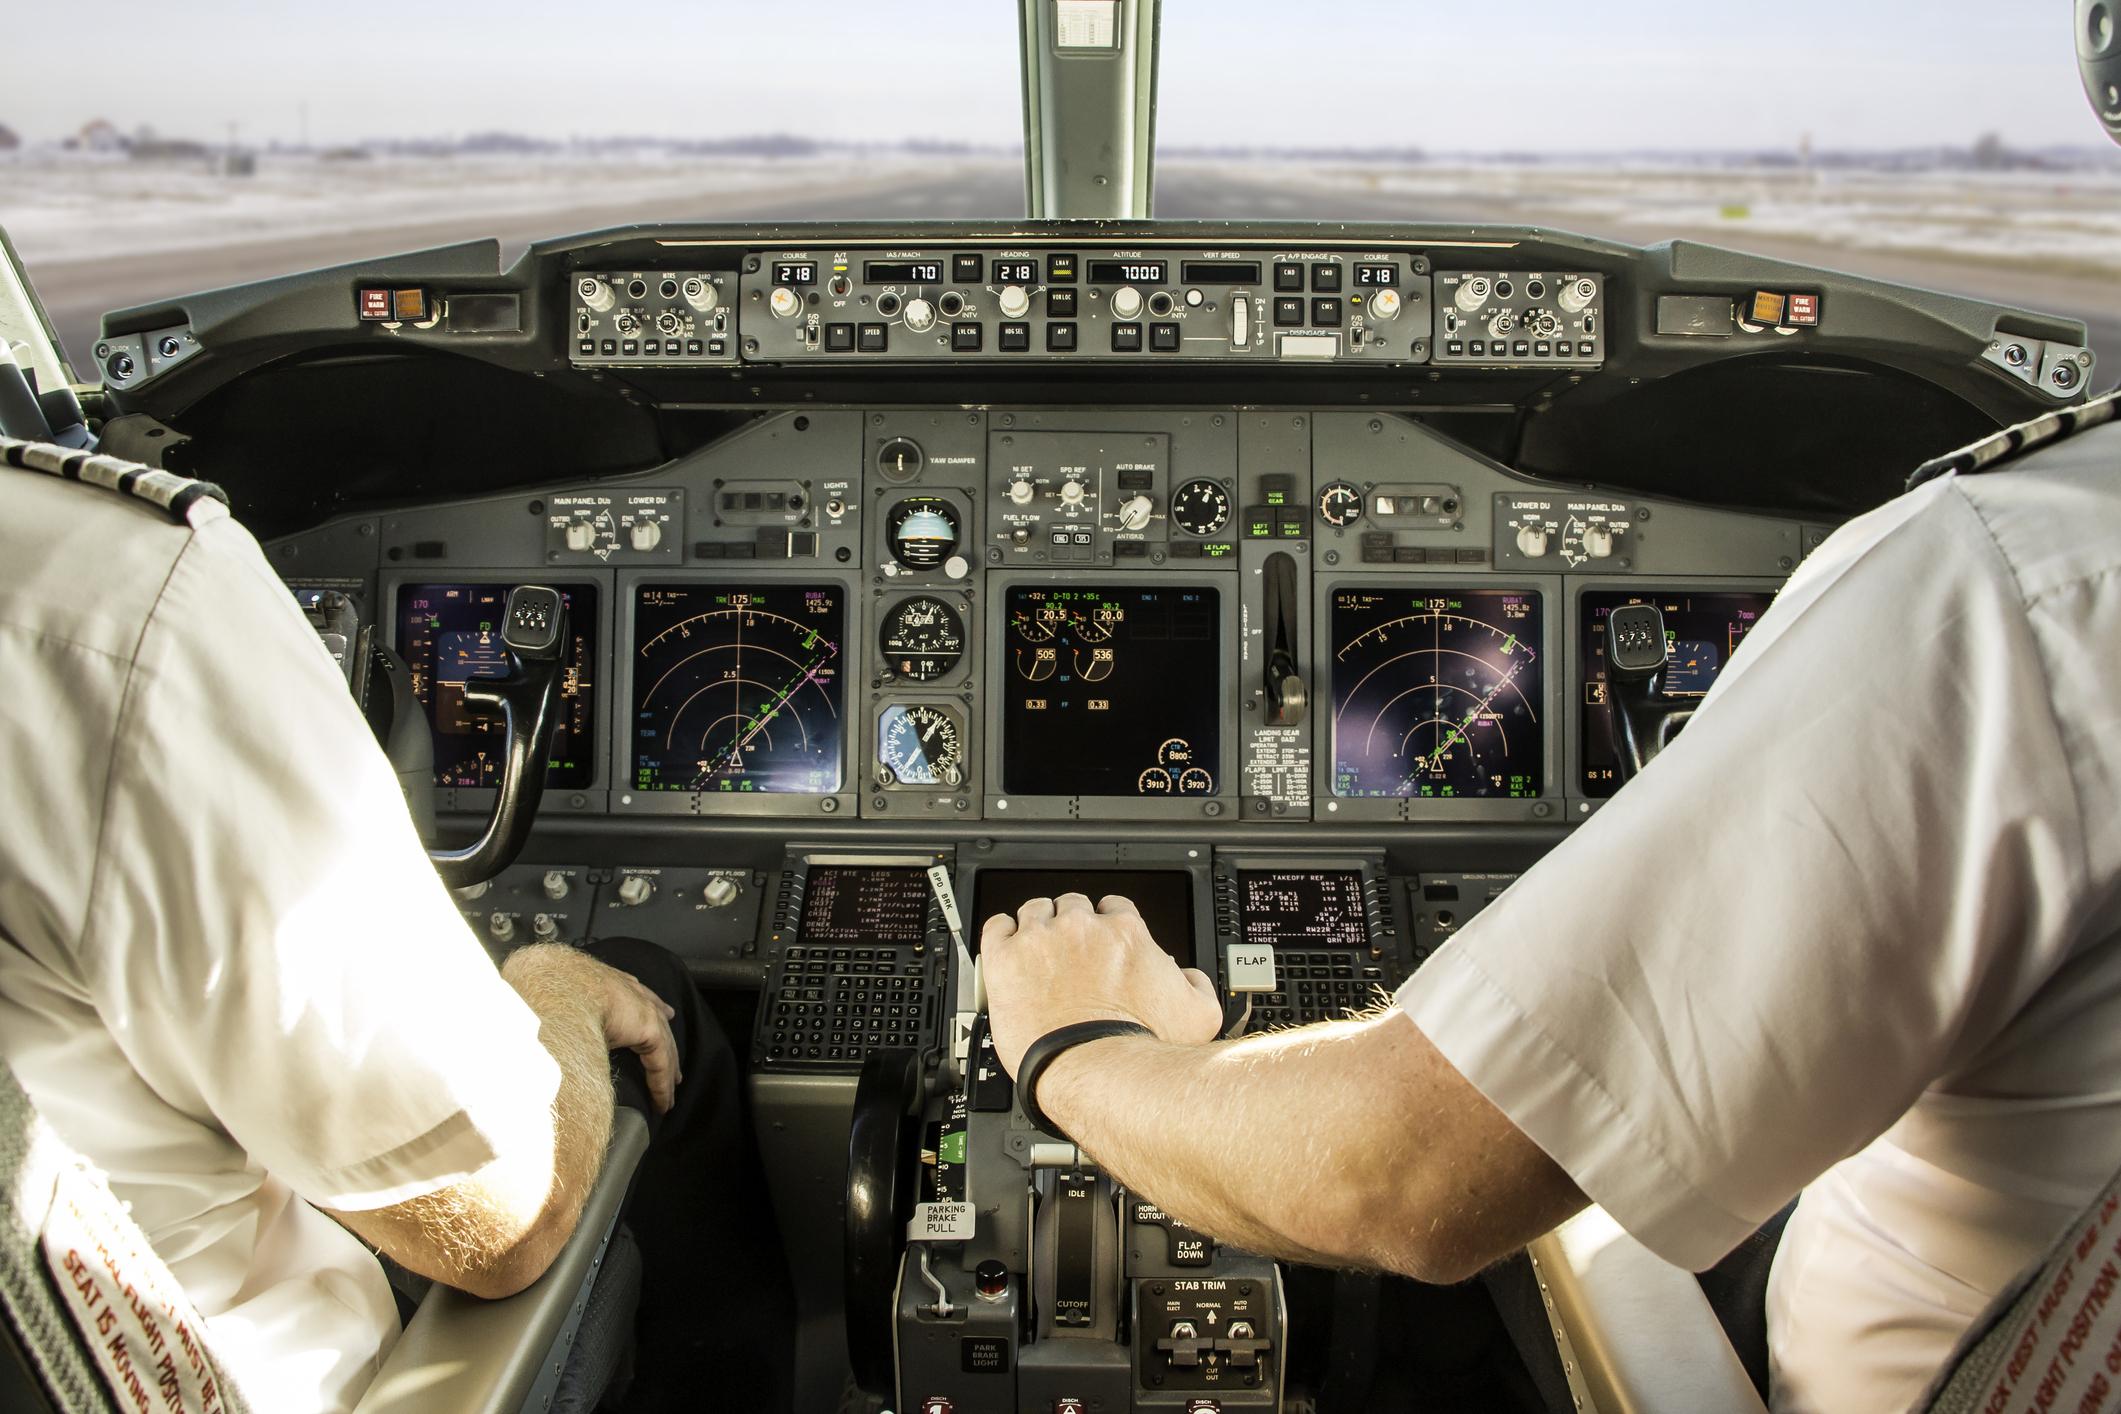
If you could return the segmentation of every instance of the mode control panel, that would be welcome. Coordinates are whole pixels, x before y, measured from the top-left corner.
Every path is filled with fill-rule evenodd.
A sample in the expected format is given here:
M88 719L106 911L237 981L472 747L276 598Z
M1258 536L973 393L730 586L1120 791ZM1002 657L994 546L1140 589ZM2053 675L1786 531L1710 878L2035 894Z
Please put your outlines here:
M761 251L745 258L738 311L744 359L772 362L815 357L901 361L1126 359L1426 362L1432 329L1428 261L1409 251L1074 247L956 248L822 248Z
M570 277L573 309L568 343L574 363L582 365L621 365L736 362L730 288L734 277L728 273L693 270L584 271Z
M1597 366L1604 360L1604 279L1587 272L1451 271L1437 274L1434 293L1440 309L1435 339L1435 361L1440 364Z

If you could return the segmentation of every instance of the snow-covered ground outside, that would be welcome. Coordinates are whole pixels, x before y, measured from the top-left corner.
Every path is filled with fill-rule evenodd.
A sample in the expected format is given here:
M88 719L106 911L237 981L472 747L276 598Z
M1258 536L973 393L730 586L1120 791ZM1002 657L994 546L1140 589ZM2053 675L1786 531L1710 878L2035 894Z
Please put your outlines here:
M1399 168L1322 164L1296 170L1290 206L1328 207L1334 189L1400 198L1427 211L1510 209L1571 229L1600 230L1616 227L1728 231L1734 243L1751 236L1787 236L1828 245L2121 276L2121 171L2032 172L1733 169L1682 164L1573 167L1564 163L1514 164L1413 165ZM1232 164L1231 176L1258 176L1250 164Z
M758 159L650 154L376 156L349 161L261 153L253 176L218 175L205 161L135 161L122 156L48 151L0 154L0 220L25 260L80 260L450 221L533 215L558 210L699 201L704 215L716 201L751 193L845 191L854 210L866 190L914 177L932 178L936 163L893 152L871 161L848 156Z

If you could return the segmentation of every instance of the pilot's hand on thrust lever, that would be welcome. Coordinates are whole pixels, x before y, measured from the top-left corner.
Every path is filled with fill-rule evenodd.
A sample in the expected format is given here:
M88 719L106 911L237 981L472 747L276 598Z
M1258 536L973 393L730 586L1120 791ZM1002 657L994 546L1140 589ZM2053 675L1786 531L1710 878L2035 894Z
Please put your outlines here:
M1070 893L1055 899L1031 899L1012 917L1001 913L987 919L981 931L981 956L991 1030L998 1057L1013 1077L1027 1048L1043 1034L1076 1022L1110 1019L1140 1022L1165 1041L1193 1044L1214 1040L1221 1028L1222 1012L1211 981L1198 969L1183 969L1154 941L1132 901L1109 895L1094 907L1084 894Z

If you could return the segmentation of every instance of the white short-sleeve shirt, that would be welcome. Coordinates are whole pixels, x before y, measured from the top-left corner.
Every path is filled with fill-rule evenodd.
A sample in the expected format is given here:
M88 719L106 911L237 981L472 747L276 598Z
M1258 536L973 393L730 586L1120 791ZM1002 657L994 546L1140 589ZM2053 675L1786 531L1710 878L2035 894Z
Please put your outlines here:
M1640 776L1468 925L1403 987L1398 1001L1450 1061L1630 1232L1672 1262L1703 1269L1802 1190L1770 1278L1769 1333L1777 1411L1903 1409L1921 1391L1969 1320L2121 1167L2121 427L2084 434L2006 471L1933 483L1847 525L1809 558L1763 616L1684 733Z
M344 1410L358 1398L399 1329L392 1297L375 1258L318 1207L369 1210L435 1191L476 1172L514 1135L543 1124L560 1079L529 1010L501 979L426 860L393 777L327 653L245 529L225 518L196 531L131 498L2 468L0 473L0 1050L52 1129L99 1167L206 1318L219 1356L256 1409Z

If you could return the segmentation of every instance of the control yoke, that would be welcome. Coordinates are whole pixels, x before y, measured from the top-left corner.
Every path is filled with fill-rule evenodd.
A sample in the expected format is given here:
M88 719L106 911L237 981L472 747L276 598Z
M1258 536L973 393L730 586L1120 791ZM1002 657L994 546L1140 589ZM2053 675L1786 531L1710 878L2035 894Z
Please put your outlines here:
M916 1185L915 1164L923 1090L919 1053L913 1049L889 1048L872 1052L864 1062L857 1086L850 1127L845 1216L845 1316L851 1370L860 1389L890 1401L895 1395L896 1290Z
M1653 604L1632 604L1612 609L1605 624L1606 682L1622 780L1632 779L1676 736L1695 712L1696 699L1669 697L1663 689L1669 646L1661 610Z
M552 732L565 646L569 641L568 611L560 592L547 587L525 585L513 589L506 600L500 637L507 668L501 675L468 677L464 692L467 707L483 716L500 715L505 738L493 812L479 838L461 849L428 851L440 876L453 889L488 880L514 861L526 841L544 790L547 745Z

